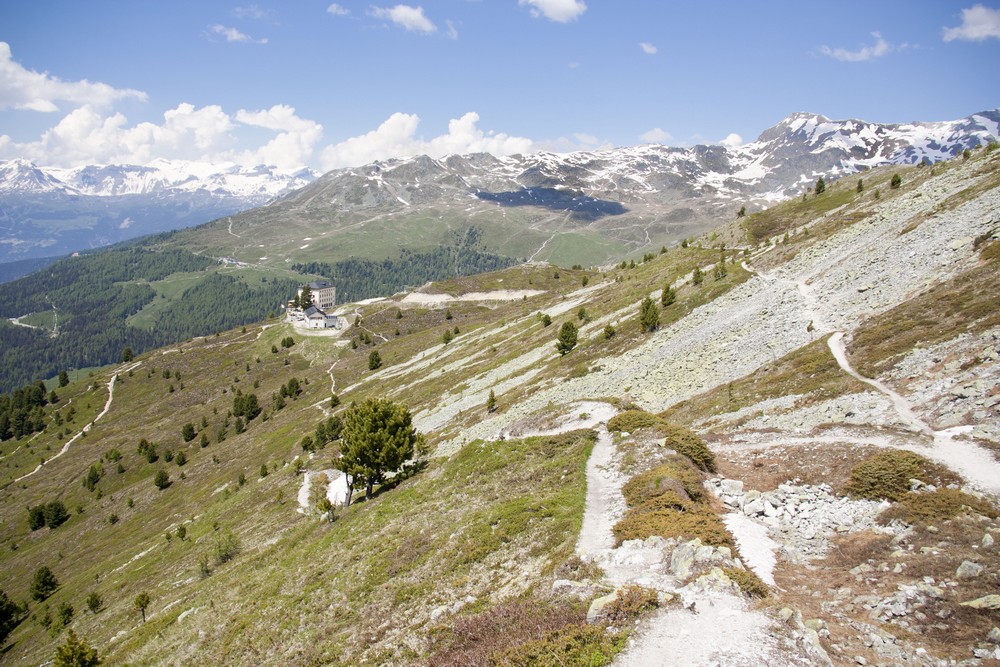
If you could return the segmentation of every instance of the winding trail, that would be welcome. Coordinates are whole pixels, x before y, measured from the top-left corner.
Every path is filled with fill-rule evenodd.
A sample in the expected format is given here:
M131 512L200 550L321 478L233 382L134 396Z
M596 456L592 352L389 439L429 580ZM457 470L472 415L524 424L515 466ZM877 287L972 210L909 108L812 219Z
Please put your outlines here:
M747 262L743 262L744 268L768 282L788 285L793 284L805 303L803 312L811 321L815 330L821 334L832 333L828 340L828 346L839 367L853 378L873 388L889 399L902 422L913 433L929 441L926 447L903 444L884 438L859 439L858 444L872 444L878 446L908 449L944 464L961 475L974 487L1000 497L1000 464L990 452L971 441L956 438L972 430L972 426L960 426L936 431L918 416L906 398L881 381L863 376L850 364L843 340L844 332L828 326L824 305L816 298L810 283L816 272L794 281L758 271ZM780 446L786 444L799 444L800 438L779 438L766 446ZM818 438L805 438L818 443Z
M66 453L74 442L85 434L90 431L94 424L106 415L110 409L113 401L114 393L114 386L118 378L118 374L130 371L140 366L142 362L138 361L126 367L122 367L113 374L107 383L108 393L108 398L101 412L96 415L93 420L84 426L81 430L65 443L61 450L50 458L42 462L32 471L24 475L13 480L14 483L19 482L35 474L45 466Z

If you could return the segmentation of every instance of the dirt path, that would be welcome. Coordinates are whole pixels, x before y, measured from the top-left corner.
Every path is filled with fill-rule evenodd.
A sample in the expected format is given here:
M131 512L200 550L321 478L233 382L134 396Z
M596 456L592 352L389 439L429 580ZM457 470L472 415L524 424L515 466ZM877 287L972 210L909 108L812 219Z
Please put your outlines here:
M114 391L114 387L119 373L127 372L141 365L142 361L121 368L113 374L107 384L108 392L108 398L101 412L96 415L93 420L86 425L76 434L71 439L67 441L59 452L50 458L42 462L32 471L14 480L15 483L23 480L35 474L45 466L66 453L69 449L73 442L82 437L85 433L89 432L95 423L106 415L110 409L113 401Z

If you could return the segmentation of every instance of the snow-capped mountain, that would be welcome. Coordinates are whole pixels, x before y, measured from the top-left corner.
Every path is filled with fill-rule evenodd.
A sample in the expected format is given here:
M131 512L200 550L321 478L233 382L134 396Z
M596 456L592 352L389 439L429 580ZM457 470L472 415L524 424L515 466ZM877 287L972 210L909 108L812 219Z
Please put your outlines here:
M454 155L439 159L422 156L382 161L355 168L335 170L267 206L236 216L227 225L230 230L255 239L257 229L277 245L284 240L273 229L289 237L285 257L295 257L298 246L290 240L323 235L332 243L339 227L355 229L366 220L395 220L398 229L410 218L426 238L428 221L491 226L506 246L543 260L554 246L533 255L532 245L568 232L602 238L617 249L594 249L610 256L646 246L656 246L700 231L735 213L742 205L757 209L810 189L820 175L830 180L880 165L934 162L998 138L1000 108L955 121L928 123L882 124L853 120L833 121L817 114L795 113L743 146L705 145L673 148L655 144L571 154L540 153L499 157L486 154ZM248 247L248 257L262 254ZM307 248L315 254L317 241Z
M309 170L287 171L263 165L251 168L193 162L158 160L146 165L93 165L69 169L40 167L24 160L0 161L0 262L63 254L101 246L146 234L187 227L264 204L315 179L317 174Z
M169 193L191 193L202 192L221 197L245 198L251 205L259 205L284 193L307 184L316 178L316 174L308 169L293 171L281 170L265 165L249 168L236 165L219 165L187 161L158 160L144 166L134 165L91 165L69 169L39 167L25 160L0 161L0 193L29 193L58 192L63 194L108 197L128 195L157 195Z

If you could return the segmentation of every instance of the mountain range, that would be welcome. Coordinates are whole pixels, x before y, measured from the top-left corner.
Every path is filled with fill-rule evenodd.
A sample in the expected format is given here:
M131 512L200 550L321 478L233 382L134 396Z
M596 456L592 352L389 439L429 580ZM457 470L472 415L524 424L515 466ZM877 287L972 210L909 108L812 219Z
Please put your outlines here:
M285 171L262 165L253 168L182 161L156 160L147 165L92 165L69 169L41 167L25 160L0 161L0 263L59 255L102 246L143 235L186 227L257 206L313 180L317 174L309 170Z
M361 167L334 170L320 177L310 170L282 171L265 165L252 168L159 160L146 165L95 165L69 169L44 168L23 160L0 162L0 263L56 255L101 246L142 235L188 227L215 220L181 238L184 245L219 256L235 256L246 262L281 265L294 261L331 261L355 256L380 258L401 248L426 249L440 245L452 231L474 225L485 227L485 247L499 254L564 263L598 263L699 233L744 205L753 211L808 190L819 176L832 179L880 165L931 163L1000 137L1000 108L953 121L884 124L853 120L835 121L813 113L794 113L747 144L682 147L651 145L564 154L540 153L499 157L488 154L452 155L439 159L423 156L378 161ZM372 235L380 239L377 248L370 247Z
M705 231L721 218L735 217L741 206L752 212L811 189L819 176L830 180L880 165L932 163L997 138L1000 110L994 109L951 122L878 125L857 120L833 121L817 114L795 113L761 134L757 140L741 146L707 145L680 147L649 145L561 155L547 153L498 157L487 154L454 155L439 159L422 156L376 162L362 167L331 171L304 187L264 206L182 234L186 247L202 252L235 255L246 262L279 265L297 261L331 261L354 256L371 256L371 238L380 240L376 252L391 253L393 247L419 249L440 244L452 231L474 225L483 228L483 242L488 250L507 256L549 261L562 265L602 263L667 245Z

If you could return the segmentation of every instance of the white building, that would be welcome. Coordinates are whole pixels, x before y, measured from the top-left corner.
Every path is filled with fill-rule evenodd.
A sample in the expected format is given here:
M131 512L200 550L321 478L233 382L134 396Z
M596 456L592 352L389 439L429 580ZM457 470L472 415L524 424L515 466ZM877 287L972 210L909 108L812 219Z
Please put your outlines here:
M338 316L328 314L315 306L311 306L305 310L302 314L305 326L310 329L315 329L340 328Z

